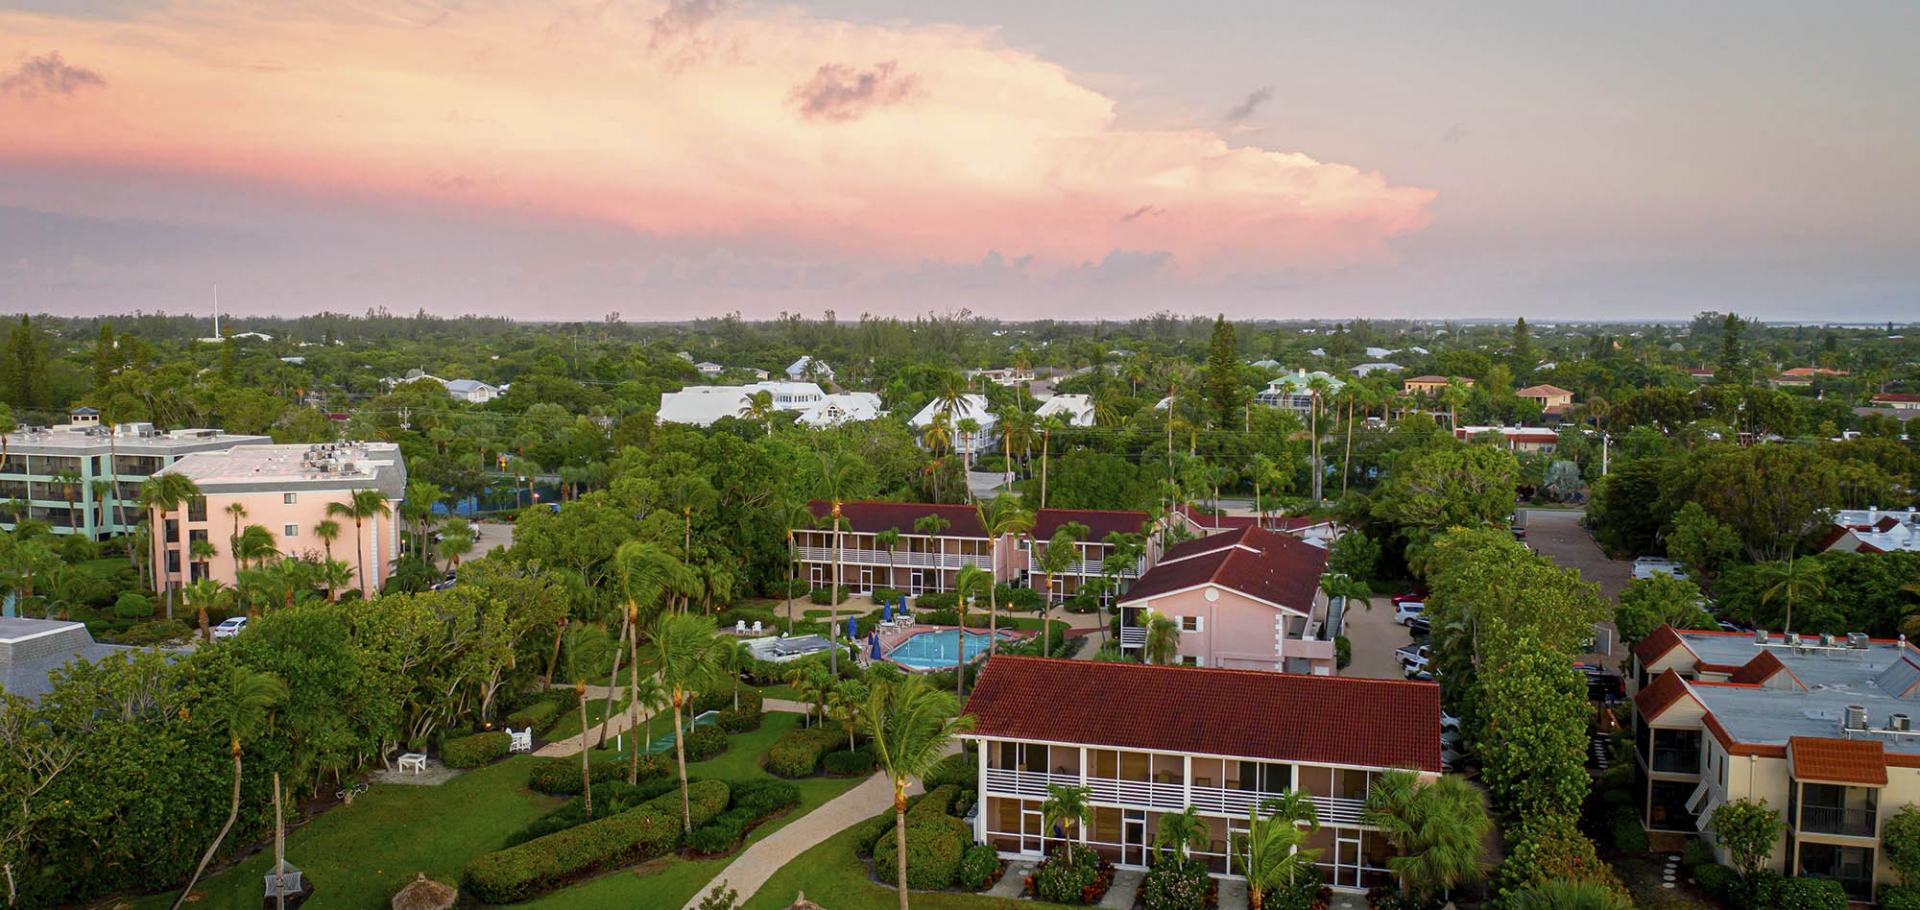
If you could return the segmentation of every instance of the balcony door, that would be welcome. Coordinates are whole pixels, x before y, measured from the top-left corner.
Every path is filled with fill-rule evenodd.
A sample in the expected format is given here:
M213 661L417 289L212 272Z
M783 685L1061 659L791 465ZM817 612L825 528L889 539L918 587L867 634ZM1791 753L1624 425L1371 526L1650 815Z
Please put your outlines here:
M1021 806L1021 828L1020 851L1023 855L1039 857L1045 854L1045 839L1044 816L1040 808L1040 803L1022 801Z
M860 586L858 590L861 593L871 593L874 589L874 569L871 567L861 567L859 575L859 582Z
M917 596L923 592L926 588L926 574L923 570L915 569L910 571L908 594Z
M1122 824L1122 865L1143 866L1147 865L1148 853L1146 831L1146 815L1145 810L1127 809Z

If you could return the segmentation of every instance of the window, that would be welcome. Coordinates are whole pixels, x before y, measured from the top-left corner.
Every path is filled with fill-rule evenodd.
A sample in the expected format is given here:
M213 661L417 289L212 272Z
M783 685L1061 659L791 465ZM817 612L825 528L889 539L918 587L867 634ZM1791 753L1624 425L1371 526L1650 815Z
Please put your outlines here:
M1198 616L1180 616L1180 628L1183 633L1197 633L1201 631L1202 627L1202 617Z
M1196 656L1181 656L1180 661L1181 665L1192 667L1204 667L1203 658Z
M1799 875L1839 881L1851 901L1862 902L1872 899L1872 873L1875 863L1875 852L1872 848L1839 846L1829 844L1808 842L1800 845L1800 864Z
M283 531L284 537L293 538L299 536L299 524L289 523L284 525Z
M297 503L297 493L285 493L283 496L283 504L289 505L293 505Z

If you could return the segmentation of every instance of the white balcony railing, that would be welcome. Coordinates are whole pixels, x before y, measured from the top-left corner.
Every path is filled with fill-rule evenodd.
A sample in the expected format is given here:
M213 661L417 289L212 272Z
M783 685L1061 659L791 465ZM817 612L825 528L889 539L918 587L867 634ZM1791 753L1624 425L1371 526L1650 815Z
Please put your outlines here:
M991 569L991 558L986 555L965 555L954 553L939 554L901 551L890 553L883 549L862 549L844 547L839 550L840 562L844 565L891 566L904 569L923 568L957 569L966 565L976 565L983 569ZM828 564L833 563L835 552L833 547L796 547L796 553L801 562Z
M1122 627L1120 631L1120 641L1123 648L1132 647L1145 647L1147 633L1145 629L1134 627Z
M1104 575L1103 561L1099 560L1077 560L1065 569L1056 573L1056 577L1079 576L1093 578ZM1044 571L1039 565L1038 559L1030 549L1027 553L1027 566L1029 574L1038 579ZM1144 558L1139 563L1120 572L1117 577L1124 579L1137 579L1144 569Z
M1188 786L1178 783L1112 779L1089 777L1083 781L1078 775L989 769L985 776L986 794L1031 799L1047 799L1049 785L1087 786L1091 803L1172 812L1181 811L1190 805L1204 813L1244 818L1252 807L1276 794L1208 786ZM1322 825L1360 826L1363 800L1321 796L1311 797Z

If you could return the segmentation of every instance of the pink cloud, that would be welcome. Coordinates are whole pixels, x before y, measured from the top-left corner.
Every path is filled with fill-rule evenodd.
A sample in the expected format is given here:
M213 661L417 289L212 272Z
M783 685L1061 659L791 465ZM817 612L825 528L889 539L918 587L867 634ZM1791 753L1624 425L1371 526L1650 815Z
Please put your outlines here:
M770 237L836 254L878 255L900 261L977 261L990 249L1031 256L1049 272L1104 260L1115 249L1167 253L1168 269L1186 276L1347 265L1383 257L1388 239L1426 226L1433 191L1390 184L1382 175L1289 152L1236 144L1216 132L1117 128L1111 99L1078 84L1063 67L998 44L990 32L946 26L890 27L825 20L793 11L735 13L716 0L682 0L631 10L613 5L497 4L412 16L343 3L247 3L186 0L118 25L0 11L0 58L42 59L53 50L113 76L110 82L27 111L27 98L0 95L0 118L30 117L35 129L0 132L0 163L90 163L272 184L325 195L363 194L412 205L527 213L617 224L665 237L720 240Z

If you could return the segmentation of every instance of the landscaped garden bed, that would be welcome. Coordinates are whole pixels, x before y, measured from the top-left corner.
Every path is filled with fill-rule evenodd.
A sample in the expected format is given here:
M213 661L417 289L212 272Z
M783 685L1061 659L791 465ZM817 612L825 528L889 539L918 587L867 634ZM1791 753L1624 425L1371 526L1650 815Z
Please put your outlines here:
M1058 852L1042 861L1024 881L1026 893L1053 902L1072 905L1098 905L1110 887L1116 871L1113 865L1092 849L1075 844L1065 844Z

